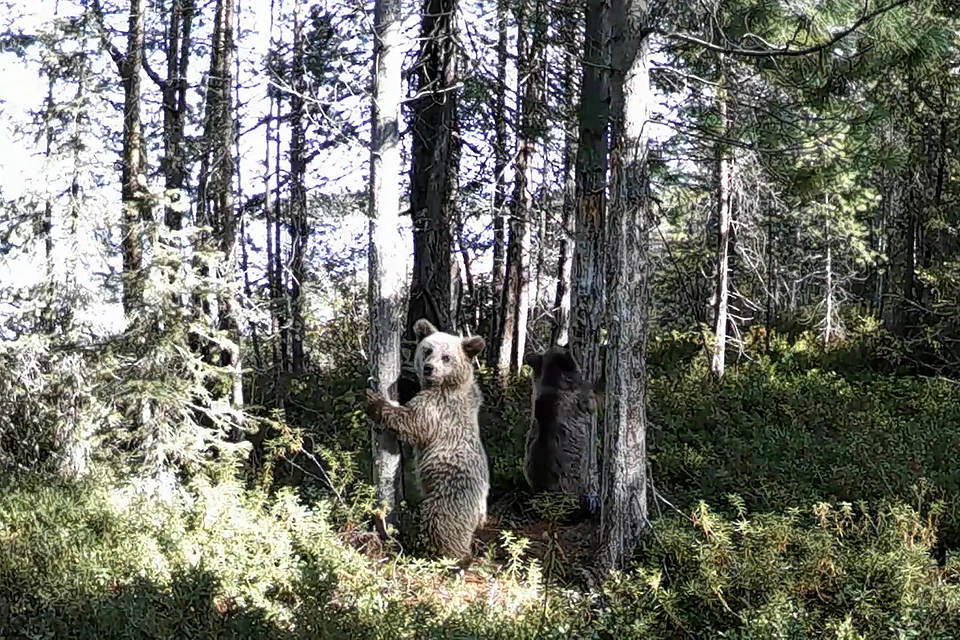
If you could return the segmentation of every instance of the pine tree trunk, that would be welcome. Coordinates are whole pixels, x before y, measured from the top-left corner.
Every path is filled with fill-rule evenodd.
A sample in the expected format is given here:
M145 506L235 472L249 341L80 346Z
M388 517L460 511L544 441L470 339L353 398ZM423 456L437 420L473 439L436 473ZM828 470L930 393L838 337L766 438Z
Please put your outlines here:
M142 251L144 209L146 205L142 196L146 169L144 161L145 154L141 120L141 78L146 0L131 0L128 27L127 48L122 60L122 80L124 91L124 108L121 186L122 214L121 230L122 234L121 246L124 282L122 300L125 313L128 317L142 308L143 296Z
M824 194L823 210L824 216L825 269L825 309L823 339L825 347L830 344L836 334L836 325L834 321L836 314L835 284L832 248L832 234L829 204L829 194Z
M399 121L402 98L401 72L403 59L401 22L400 18L401 0L377 0L374 12L375 46L373 68L370 175L369 262L370 317L371 321L370 354L372 386L385 396L397 401L397 390L394 384L401 374L401 345L404 277L406 270L404 246L399 217L401 160L399 138ZM401 449L395 435L385 429L372 432L375 483L378 501L385 507L385 517L377 522L382 536L386 534L386 524L398 524L397 508L402 498Z
M766 300L764 320L764 346L765 352L769 353L771 334L773 330L774 308L777 283L775 271L775 247L773 229L773 217L772 213L768 208L766 224L766 271L765 275L766 285Z
M457 271L462 274L462 280L459 284L456 308L456 316L457 327L475 333L478 324L477 319L478 302L476 298L476 291L469 248L466 243L463 231L465 224L459 208L455 210L457 217L455 222L456 234L455 239L458 251Z
M234 206L234 189L233 180L235 173L233 150L235 139L233 100L233 40L234 0L217 0L213 33L204 130L206 172L202 172L200 184L200 212L213 228L214 240L222 256L218 277L221 289L217 297L219 315L217 324L230 338L232 345L220 349L219 365L231 371L232 376L231 403L235 406L243 405L239 324L237 317L239 310L235 292L238 255L237 222Z
M457 122L457 52L456 29L457 0L428 0L423 7L419 58L416 68L416 88L418 95L412 110L412 136L411 208L414 242L414 259L406 333L407 340L414 340L413 325L419 318L426 318L442 331L453 331L455 268L451 230L458 181L459 139L456 134Z
M571 292L571 312L569 344L572 353L582 368L584 379L593 384L602 378L600 333L605 306L605 254L604 238L608 157L607 129L610 112L609 96L610 36L608 3L604 0L588 0L586 5L583 77L580 96L579 140L576 165L576 229ZM597 444L597 418L595 414L591 427L589 460L586 483L590 501L597 501L599 494Z
M564 186L556 289L553 316L552 344L567 344L569 340L572 266L572 245L574 238L576 215L576 163L578 143L578 134L575 117L578 82L576 75L579 70L574 62L580 55L582 43L578 36L579 10L577 3L570 1L565 3L563 17L560 26L565 52L563 83L565 131L564 162L563 170Z
M716 143L715 156L716 186L715 199L717 210L718 232L714 301L714 334L715 338L710 368L711 374L719 379L724 375L729 305L729 279L730 275L729 262L730 238L732 225L731 204L731 160L728 154L725 141L721 140ZM721 122L721 136L726 138L728 126L728 105L721 60L721 67L717 101L717 106Z
M281 149L281 129L284 118L283 103L278 92L272 94L276 110L272 117L274 125L273 133L274 159L273 174L275 178L275 187L273 205L273 278L271 298L271 306L275 329L273 334L278 343L277 358L275 368L275 375L279 376L290 371L289 330L287 308L287 294L283 264L283 247L281 239L281 232L284 219L282 201L283 173L281 165L282 156ZM282 29L278 40L270 39L275 50L283 50ZM271 73L278 78L282 77L283 70L274 68ZM273 20L273 1L271 15ZM271 234L269 226L266 233ZM280 9L282 12L282 0Z
M293 373L298 374L304 371L304 349L303 344L305 331L303 313L302 288L305 281L305 255L309 236L305 180L306 172L305 144L306 140L304 63L304 20L301 0L296 0L294 7L292 76L293 91L290 97L291 104L290 121L291 133L289 153L290 171L290 196L291 278L290 297L291 319L291 365Z
M44 254L47 270L48 281L52 284L54 272L53 253L53 223L54 195L49 193L45 199L41 233L44 243ZM47 92L44 104L44 132L45 142L44 153L46 162L52 162L54 134L53 123L55 116L54 111L56 104L54 98L54 92L55 78L50 74L47 85ZM48 306L43 315L48 317L52 311ZM52 327L44 330L51 331Z
M501 371L518 371L525 349L530 299L530 258L531 246L530 227L534 214L534 180L536 176L536 157L542 134L541 125L545 86L544 49L545 21L542 9L542 0L531 3L525 0L521 6L518 22L518 80L517 93L520 97L520 108L517 114L517 153L512 215L508 248L503 316L504 320L504 340L500 346L499 367Z
M249 268L250 264L248 246L249 240L247 222L250 207L246 203L243 196L243 180L238 180L236 197L241 202L245 203L239 211L239 230L240 270L243 275L243 293L245 300L249 301L253 300L253 285L251 281ZM263 372L264 366L258 324L253 321L248 321L247 325L249 329L254 356L254 363L257 372ZM236 106L241 104L240 86L241 68L240 55L235 60L235 68L234 99ZM234 142L234 157L237 176L242 176L241 165L241 153L240 136L236 135ZM237 30L240 30L241 11L238 0L237 15ZM268 197L268 190L263 193Z
M831 244L829 234L829 219L826 225L826 263L825 267L826 271L826 304L824 338L824 344L829 345L832 339L833 335L834 298L833 291L833 272Z
M507 21L507 0L498 0L497 7L498 40L497 47L497 94L493 115L495 132L493 222L494 229L493 248L493 262L491 278L491 317L487 356L488 364L499 367L499 351L505 335L502 315L505 275L505 226L504 222L505 192L506 188L504 176L508 162L506 107L506 77L508 36Z
M276 91L270 91L269 113L265 123L264 166L263 182L264 188L264 210L266 245L266 270L270 317L271 361L274 376L278 376L282 368L279 345L277 340L280 330L276 305L278 294L277 274L274 268L276 249L274 245L274 235L275 215L273 195L274 191L273 183L275 178L278 183L280 178L274 173L271 158L271 149L273 142L274 113L277 101ZM271 8L271 34L273 31L273 8ZM279 183L275 191L279 194Z
M56 295L54 291L55 267L53 252L54 248L53 230L54 202L55 197L53 193L48 192L44 200L44 207L41 222L40 234L44 243L44 256L46 268L46 281L44 286L47 290L43 293L43 301L38 324L38 329L44 333L50 333L55 330L56 320ZM55 78L52 72L48 72L47 87L47 93L44 102L43 120L44 124L44 155L46 163L51 163L53 154L55 107L54 92ZM58 4L54 11L55 19L59 17Z
M530 223L536 222L536 259L532 266L533 274L530 279L528 299L528 326L530 317L537 317L537 309L543 299L545 259L545 243L548 211L550 210L550 190L547 185L541 184L540 188L536 190L536 194L531 200L536 202L537 206L531 207ZM532 178L539 175L541 182L545 182L544 170L539 163L531 171L531 182L527 185L532 191ZM519 350L521 363L525 345ZM538 150L543 151L542 146Z
M404 360L412 360L412 348L416 342L414 323L424 317L441 331L452 332L454 328L456 289L458 276L451 231L451 221L455 220L460 152L457 117L457 34L456 30L457 0L427 0L422 7L420 48L415 77L416 98L411 108L412 156L410 202L413 227L413 264L404 339ZM419 391L419 383L410 368L404 368L397 383L397 400L404 405ZM420 500L413 477L411 447L403 445L404 485L408 502L415 503Z
M80 145L73 145L73 170L70 189L69 202L70 224L69 234L72 242L80 242L78 237L81 206L81 177L85 169L82 162ZM78 257L74 251L67 256L66 279L69 285L73 286L77 285L77 263ZM73 135L75 141L81 139L85 114L84 110L78 109L75 113L73 120ZM77 88L74 100L78 104L82 102L86 91L87 77L85 72L81 71L78 79ZM67 323L69 327L72 323L73 311L69 310Z
M164 156L161 165L165 179L165 187L169 190L182 190L185 184L187 173L184 143L188 88L187 77L191 52L191 38L194 4L189 0L172 0L167 42L167 68L166 78L162 86ZM175 207L167 207L165 213L165 224L172 230L182 230L182 213Z
M606 570L626 568L640 536L649 525L647 510L646 403L646 349L649 317L647 179L647 134L644 129L650 97L648 40L639 31L649 23L646 0L614 0L611 5L611 23L613 27L613 70L611 86L611 197L606 237L609 263L607 282L609 339L606 351L606 370L603 504L602 508L600 562Z

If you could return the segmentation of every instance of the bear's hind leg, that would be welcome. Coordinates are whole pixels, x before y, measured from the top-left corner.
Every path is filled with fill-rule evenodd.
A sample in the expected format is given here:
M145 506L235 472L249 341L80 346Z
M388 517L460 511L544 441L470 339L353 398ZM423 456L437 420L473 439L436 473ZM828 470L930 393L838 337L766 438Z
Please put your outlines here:
M460 561L468 559L471 554L471 546L476 520L476 514L462 512L453 505L449 505L439 501L425 501L421 508L423 518L425 533L431 552L440 556Z

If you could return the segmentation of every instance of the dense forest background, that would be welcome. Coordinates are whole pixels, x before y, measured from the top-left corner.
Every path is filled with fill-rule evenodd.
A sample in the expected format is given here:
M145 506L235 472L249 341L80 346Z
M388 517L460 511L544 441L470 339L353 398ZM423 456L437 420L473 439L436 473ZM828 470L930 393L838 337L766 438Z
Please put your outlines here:
M950 0L705 1L571 0L325 0L8 0L0 3L0 257L0 637L543 638L552 637L955 638L960 623L960 285L960 5ZM362 409L364 387L410 395L412 323L423 316L445 331L481 335L482 436L491 463L490 523L478 534L476 562L464 573L418 556L413 456L372 432ZM531 402L523 355L568 343L589 381L607 380L596 436L602 519L571 524L565 504L528 494L521 468Z

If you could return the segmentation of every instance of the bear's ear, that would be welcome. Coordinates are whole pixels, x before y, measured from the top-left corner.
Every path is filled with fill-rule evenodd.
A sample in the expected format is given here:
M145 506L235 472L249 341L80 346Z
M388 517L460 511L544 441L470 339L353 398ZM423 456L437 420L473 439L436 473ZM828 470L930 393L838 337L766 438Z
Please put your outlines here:
M533 352L535 353L528 353L524 358L524 364L530 366L537 375L542 367L543 358L542 354Z
M414 327L414 333L418 341L432 334L438 332L436 328L429 320L422 318L415 322Z
M472 336L463 338L461 342L462 348L467 357L471 359L480 353L485 347L485 340L480 336Z

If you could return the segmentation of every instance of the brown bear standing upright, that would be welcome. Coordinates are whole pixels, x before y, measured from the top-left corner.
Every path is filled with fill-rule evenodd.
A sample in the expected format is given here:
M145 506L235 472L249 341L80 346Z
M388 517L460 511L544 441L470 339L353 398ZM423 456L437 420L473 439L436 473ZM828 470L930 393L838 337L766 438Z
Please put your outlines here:
M458 560L469 559L473 535L486 519L486 503L489 490L488 460L479 435L478 414L483 397L474 377L472 359L484 349L485 341L479 336L463 338L439 331L425 318L414 324L418 341L414 361L421 389L406 405L400 406L368 390L367 412L378 425L396 432L397 436L417 448L419 453L418 477L423 493L421 513L427 541L433 553Z
M597 391L583 381L580 369L567 347L555 346L543 353L530 353L523 359L533 370L533 417L527 434L524 464L524 476L534 492L564 492L580 498L582 507L591 513L596 513L600 498L591 491L590 463L591 445L589 441L591 423L597 411Z

